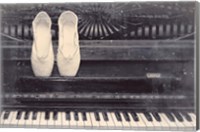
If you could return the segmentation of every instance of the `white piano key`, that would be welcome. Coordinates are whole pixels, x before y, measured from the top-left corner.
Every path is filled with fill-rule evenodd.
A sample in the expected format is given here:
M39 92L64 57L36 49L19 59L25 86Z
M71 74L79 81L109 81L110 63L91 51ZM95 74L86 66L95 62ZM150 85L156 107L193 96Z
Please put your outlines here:
M88 120L84 121L85 128L86 127L87 128L91 128L92 127L92 123L91 118L88 112L86 112L86 119Z
M193 113L188 113L192 118L196 125L196 115Z
M166 115L164 114L166 113L160 113L160 116L164 119L166 119L164 120L168 123L170 131L171 130L178 130L178 128L175 122L170 121Z
M138 128L137 122L133 120L131 113L128 112L128 114L130 118L130 125L131 129L137 130ZM144 126L144 128L145 128L145 127Z
M160 116L161 120L160 125L161 123L162 129L163 130L169 130L169 125L167 121L162 117L160 113L157 114Z
M47 122L49 128L53 128L54 126L54 125L53 112L50 112L49 115L49 120Z
M32 120L33 122L32 118L33 114L32 110L29 114L29 118L25 121L25 126L27 127L31 127L32 125Z
M187 114L191 117L192 121L191 124L194 128L195 131L196 129L196 115L193 113L189 113Z
M4 120L3 124L6 125L10 125L11 121L13 117L13 112L10 112L9 115L8 119Z
M66 113L65 112L61 112L62 118L62 122L63 128L69 128L70 126L70 124L69 120L66 120Z
M99 112L100 121L99 122L99 126L103 128L107 128L107 122L104 120L102 112Z
M91 119L92 125L92 126L96 128L99 127L99 123L100 122L96 121L95 117L94 112L90 112L92 113L89 113Z
M38 126L39 128L41 116L41 112L37 112L37 114L36 119L32 121L32 125L37 128Z
M143 113L137 113L137 114L142 121L143 119L144 124L145 122L146 128L146 129L150 130L154 129L154 127L151 121L148 121Z
M194 128L194 126L190 123L192 122L187 121L183 116L183 122L182 122L185 127L185 130L193 130Z
M152 117L152 123L154 127L154 129L158 130L162 130L162 126L160 122L156 120L152 114L150 113L149 113Z
M193 117L196 121L196 114L194 113L188 113Z
M107 112L108 119L107 124L109 129L111 129L115 128L115 125L113 120L112 117L111 113Z
M175 120L176 125L178 128L178 130L185 130L185 126L184 126L183 122L178 121L178 119L173 115L175 114L172 114Z
M189 130L187 131L192 130L194 130L194 127L191 121L188 121L182 113L179 114L182 116L183 120L182 124L183 123L185 127L185 130Z
M144 129L148 128L147 127L145 123L142 118L143 117L139 117L141 116L136 113L138 115L138 119L140 119L136 122L139 130L142 129L146 128Z
M16 119L18 111L17 113L17 111L13 111L13 114L12 119L10 124L15 127L18 125L18 121L20 121Z
M59 114L57 116L57 120L55 120L55 127L59 127L58 128L62 126L63 125L62 122L62 112L60 112L56 113Z
M49 120L45 120L45 112L41 112L40 119L40 121L39 126L42 127L47 127L48 121Z
M130 123L129 122L125 120L124 116L120 111L120 113L122 120L122 124L124 129L130 129Z
M4 120L3 117L5 113L5 111L1 111L0 120L0 126L4 126L3 125Z
M77 126L77 121L76 121L74 116L74 112L70 112L70 114L71 118L69 122L70 124L70 128L76 128Z
M84 124L82 114L81 112L78 112L79 121L78 119L77 123L77 127L84 128Z
M122 122L118 121L116 117L114 112L111 112L111 116L115 125L115 126L117 129L121 129L123 127Z
M18 122L18 126L23 127L25 126L25 121L24 116L25 118L25 112L23 110L21 117Z

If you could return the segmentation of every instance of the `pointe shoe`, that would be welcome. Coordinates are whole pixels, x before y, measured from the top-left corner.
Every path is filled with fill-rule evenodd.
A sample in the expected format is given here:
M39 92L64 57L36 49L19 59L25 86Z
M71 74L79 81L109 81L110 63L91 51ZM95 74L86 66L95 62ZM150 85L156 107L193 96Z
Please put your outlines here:
M33 41L31 57L31 62L33 71L35 75L35 76L48 77L50 76L53 68L54 60L54 56L52 42L51 37L52 39L51 32L51 25L52 23L50 18L47 13L42 11L43 12L38 13L32 23L33 33L34 40Z
M80 52L79 43L78 28L77 30L78 24L78 18L75 13L74 13L70 11L64 11L60 16L58 21L59 29L59 42L58 49L57 60L58 70L61 76L76 76L77 72L79 68L80 62Z

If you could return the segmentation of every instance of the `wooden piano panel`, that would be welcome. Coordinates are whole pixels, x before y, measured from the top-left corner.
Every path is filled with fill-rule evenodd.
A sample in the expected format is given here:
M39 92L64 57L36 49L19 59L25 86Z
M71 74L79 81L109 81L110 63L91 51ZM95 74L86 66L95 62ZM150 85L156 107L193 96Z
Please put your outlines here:
M52 106L56 105L61 109L69 108L78 109L88 108L89 109L99 109L105 107L109 109L117 109L119 103L121 105L119 109L139 109L143 108L168 109L191 109L194 104L193 99L193 85L192 81L193 73L192 69L193 65L193 50L194 42L191 40L183 41L150 41L146 40L142 41L137 40L127 41L122 41L116 40L108 41L96 40L94 41L80 40L82 59L81 64L77 76L72 78L59 76L56 65L56 60L52 75L50 78L38 78L33 75L30 63L31 42L17 43L13 42L3 45L4 67L5 71L4 78L4 85L6 96L5 100L9 105L13 104L13 100L15 100L14 104L18 107L23 104L21 107L29 107L30 102L36 108L41 108L41 104L45 107L51 108ZM56 41L54 44L54 49L56 52ZM188 84L184 83L188 80Z
M166 3L158 2L153 2L147 3L141 2L137 2L137 4L133 2L125 3L120 3L116 2L114 3L78 3L56 4L51 4L19 5L15 7L12 5L5 5L1 6L3 10L2 16L4 21L2 23L3 25L2 32L6 34L6 35L10 35L22 40L28 40L32 39L32 32L31 23L35 16L37 12L42 10L48 12L52 19L53 24L52 29L53 39L56 40L58 39L58 32L57 20L61 12L65 10L70 10L74 12L78 15L79 19L79 32L81 40L128 40L137 39L141 40L148 39L154 40L159 39L194 39L194 22L195 2L164 2Z
M3 90L5 93L5 105L10 106L11 103L22 107L31 106L30 102L34 102L34 108L42 105L51 107L55 105L61 106L65 106L69 108L73 106L77 108L82 106L86 108L94 104L97 108L111 107L114 101L113 106L116 110L119 103L124 108L154 108L193 109L194 103L193 96L194 98L194 68L194 26L194 2L188 3L138 3L136 4L131 2L127 4L113 3L67 4L39 4L33 5L34 9L28 5L20 5L13 8L13 5L6 5L2 6L3 11L2 16L2 30L3 72ZM30 62L32 39L32 34L31 23L38 11L43 10L48 12L52 19L53 24L52 29L54 52L56 56L58 41L58 35L57 18L62 11L69 9L73 11L79 16L79 30L81 54L81 64L77 76L73 78L64 77L60 77L57 70L56 61L54 67L51 78L40 78L34 77ZM74 97L76 102L70 104ZM88 94L92 96L84 96Z
M89 82L93 80L99 80L98 86L90 84L94 87L106 87L105 83L108 81L110 85L114 90L117 85L115 79L119 79L119 81L126 81L119 86L121 92L122 92L124 83L129 83L127 90L125 89L124 91L129 92L133 91L138 92L146 91L147 92L152 92L154 85L158 88L154 88L161 92L173 91L174 87L177 91L178 90L177 86L185 87L180 84L185 80L181 77L184 76L189 79L194 74L191 69L193 60L193 41L188 40L186 41L136 41L119 41L117 40L107 41L80 41L81 48L81 52L82 58L80 68L77 75L78 78L74 78L76 85L76 81L81 82L80 86L84 87L83 83ZM52 75L52 78L42 79L38 79L33 77L30 61L31 46L31 42L23 43L10 42L8 45L6 41L3 45L3 54L5 85L5 92L10 90L19 92L22 88L22 91L34 91L34 84L32 89L26 86L30 84L26 82L29 81L33 83L36 81L42 82L47 86L41 85L36 87L45 87L46 90L53 91L57 89L64 90L65 81L71 82L69 80L73 81L73 79L59 79L59 74L57 70L56 61ZM152 84L152 79L148 78L148 74L159 74L160 77L154 79L156 83L157 84ZM58 82L50 89L51 85L46 85L52 82ZM55 86L59 84L59 80L60 80L60 89ZM190 88L185 88L190 91L192 87L190 82ZM54 50L56 51L57 47L55 42ZM107 80L105 82L101 82L101 79ZM131 90L132 85L136 87ZM169 81L164 84L164 82L168 79ZM8 78L13 78L12 81ZM86 89L82 90L81 91L87 90L87 86ZM77 91L79 88L77 86ZM183 75L187 73L187 75ZM10 75L14 75L11 77ZM161 86L160 88L157 86Z

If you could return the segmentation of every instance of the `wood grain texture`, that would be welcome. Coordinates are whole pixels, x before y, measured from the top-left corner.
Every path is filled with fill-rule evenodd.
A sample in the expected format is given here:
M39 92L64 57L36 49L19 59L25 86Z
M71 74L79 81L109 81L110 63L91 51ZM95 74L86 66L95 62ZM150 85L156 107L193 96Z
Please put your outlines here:
M67 78L59 77L41 78L35 77L25 76L20 78L17 82L16 87L18 90L18 92L31 92L35 93L54 92L76 92L80 93L85 92L89 93L93 92L118 93L147 93L155 91L160 92L166 92L166 90L170 91L174 87L177 82L182 81L180 80L182 79L171 76L165 76L158 78L136 77L74 77L70 78L70 77ZM162 85L164 82L167 86ZM170 85L174 83L174 86Z
M172 61L170 60L178 61L182 61L193 60L194 56L194 42L192 41L141 41L127 40L123 41L117 40L113 41L111 40L105 41L107 40L92 41L82 40L84 41L80 41L81 60L85 61L88 60L108 60L112 61L115 60L138 61ZM4 41L2 46L3 50L3 59L6 60L28 60L30 59L31 51L31 45L32 43L30 41L21 43L12 42L8 44L7 45L8 42ZM57 43L55 40L54 45L54 53L56 56L57 52Z

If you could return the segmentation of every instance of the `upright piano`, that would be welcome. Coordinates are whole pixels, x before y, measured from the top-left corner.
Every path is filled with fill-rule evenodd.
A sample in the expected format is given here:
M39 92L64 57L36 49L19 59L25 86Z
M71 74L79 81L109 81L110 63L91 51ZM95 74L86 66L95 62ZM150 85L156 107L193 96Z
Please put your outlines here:
M1 98L0 127L47 128L71 128L94 129L121 129L144 130L189 130L191 131L196 129L195 95L195 27L195 11L196 13L195 2L113 2L109 3L77 3L43 4L5 4L0 6L1 16ZM59 76L56 61L51 77L35 77L32 70L30 60L32 40L32 22L36 14L41 11L46 11L50 16L52 20L52 35L54 51L56 52L58 44L58 28L57 21L60 14L66 10L70 10L78 14L79 22L78 28L80 41L81 63L77 76L73 77L63 77Z

